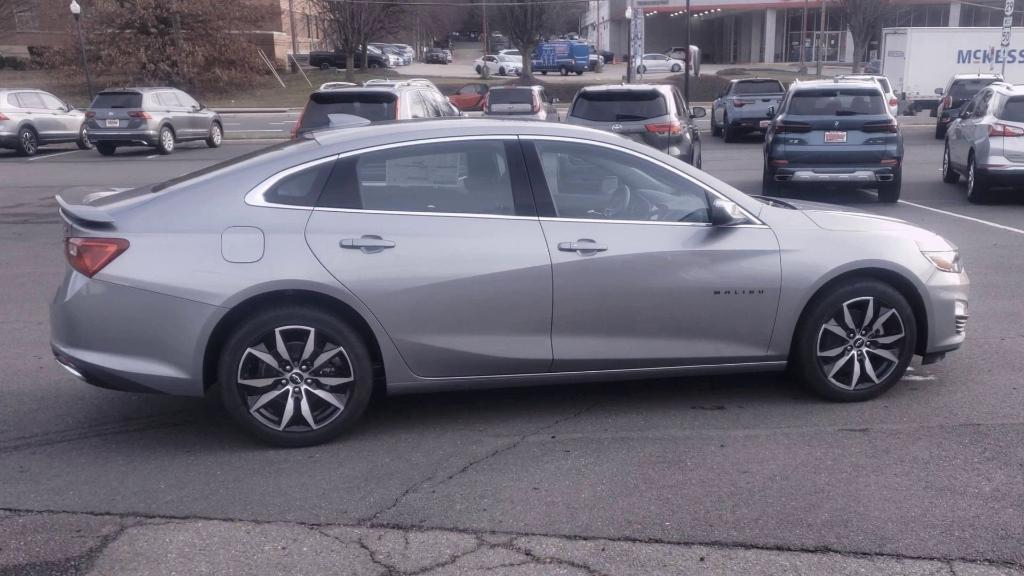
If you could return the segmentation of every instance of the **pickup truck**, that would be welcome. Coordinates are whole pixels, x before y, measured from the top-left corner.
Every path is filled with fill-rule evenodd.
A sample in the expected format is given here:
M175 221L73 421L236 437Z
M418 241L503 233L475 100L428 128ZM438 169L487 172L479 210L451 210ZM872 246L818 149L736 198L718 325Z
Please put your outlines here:
M723 136L724 142L734 142L739 135L754 131L765 132L773 110L777 111L786 89L779 80L755 78L733 79L729 84L712 103L711 118L712 136Z
M309 62L310 66L317 67L321 69L326 70L332 67L342 69L346 68L346 53L339 49L332 51L311 51L309 55ZM371 51L369 51L368 68L381 68L388 67L383 57ZM361 50L355 53L355 67L359 69L362 65L363 59Z

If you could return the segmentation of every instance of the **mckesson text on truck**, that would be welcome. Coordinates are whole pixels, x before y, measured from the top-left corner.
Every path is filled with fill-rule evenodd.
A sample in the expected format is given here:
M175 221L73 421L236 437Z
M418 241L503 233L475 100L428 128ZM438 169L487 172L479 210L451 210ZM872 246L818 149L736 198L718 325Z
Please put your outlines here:
M959 49L957 53L956 64L996 64L1001 65L1003 62L1003 52L1000 48L988 47L990 48ZM1005 60L1007 64L1024 64L1024 49L1008 48L1006 52L1006 56Z

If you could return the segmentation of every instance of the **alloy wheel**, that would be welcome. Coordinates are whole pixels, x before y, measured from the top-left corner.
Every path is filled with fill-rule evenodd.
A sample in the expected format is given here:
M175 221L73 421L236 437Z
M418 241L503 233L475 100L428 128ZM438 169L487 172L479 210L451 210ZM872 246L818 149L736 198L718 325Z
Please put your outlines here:
M905 332L903 320L895 308L876 297L861 297L846 301L820 328L816 344L816 357L820 369L830 383L845 390L860 390L879 385L889 377L897 367L904 352Z
M975 180L975 164L973 158L971 158L968 163L967 186L967 197L970 198L974 195Z
M212 142L216 145L220 145L222 140L222 130L218 124L214 123L211 129L211 138Z
M21 148L25 155L33 155L38 151L38 146L35 134L30 130L27 129L22 132L21 139Z
M175 145L173 133L169 129L165 128L160 132L160 138L161 146L164 151L169 152L173 151Z
M290 325L278 327L261 335L242 354L237 371L236 386L250 414L263 425L277 431L306 431L319 429L338 418L344 411L351 394L350 384L356 379L353 366L348 354L333 336L308 326Z

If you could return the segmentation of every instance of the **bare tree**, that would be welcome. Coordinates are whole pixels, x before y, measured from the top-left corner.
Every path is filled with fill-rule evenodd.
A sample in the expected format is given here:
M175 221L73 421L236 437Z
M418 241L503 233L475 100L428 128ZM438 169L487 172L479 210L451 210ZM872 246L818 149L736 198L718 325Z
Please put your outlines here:
M337 47L346 54L346 80L354 81L355 58L357 51L361 50L363 60L360 64L365 69L368 63L367 43L387 33L388 29L398 21L402 8L397 0L379 4L369 4L364 2L347 0L317 0L314 4L329 22L328 28Z
M859 73L863 62L868 44L879 32L883 24L894 8L891 0L837 0L837 6L847 21L853 40L853 73Z
M552 4L546 3L536 3L530 0L512 0L498 7L499 19L502 27L511 44L521 52L523 60L522 75L526 79L532 76L532 64L531 57L543 33L547 31L546 25L552 20Z

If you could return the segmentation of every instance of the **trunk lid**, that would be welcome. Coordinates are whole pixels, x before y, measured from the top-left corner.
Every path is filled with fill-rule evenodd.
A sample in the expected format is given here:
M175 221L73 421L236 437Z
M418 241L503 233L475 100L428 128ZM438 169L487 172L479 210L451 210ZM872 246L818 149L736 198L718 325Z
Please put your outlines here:
M147 120L144 116L144 98L142 93L131 91L108 91L97 94L89 109L88 130L98 132L107 131L119 131L135 129L145 126Z

